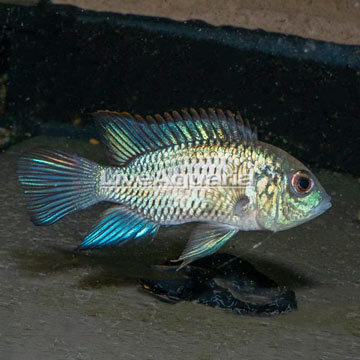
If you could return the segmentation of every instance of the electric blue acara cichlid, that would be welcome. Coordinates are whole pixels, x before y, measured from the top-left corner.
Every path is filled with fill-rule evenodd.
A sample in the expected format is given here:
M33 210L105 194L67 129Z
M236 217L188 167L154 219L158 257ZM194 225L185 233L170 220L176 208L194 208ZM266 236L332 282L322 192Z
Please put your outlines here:
M305 222L321 214L331 206L330 199L314 175L300 162L282 150L258 140L256 134L239 116L227 111L208 109L190 109L142 118L141 116L103 111L95 113L95 118L108 151L116 166L112 167L101 166L83 158L60 151L40 149L20 158L17 171L20 183L24 186L31 219L37 225L48 225L75 211L86 208L100 201L109 201L118 204L106 212L81 243L80 248L87 249L122 244L130 240L155 235L161 225L173 225L196 221L201 223L195 229L180 259L184 265L196 259L213 253L239 231L256 230L278 231L290 228Z

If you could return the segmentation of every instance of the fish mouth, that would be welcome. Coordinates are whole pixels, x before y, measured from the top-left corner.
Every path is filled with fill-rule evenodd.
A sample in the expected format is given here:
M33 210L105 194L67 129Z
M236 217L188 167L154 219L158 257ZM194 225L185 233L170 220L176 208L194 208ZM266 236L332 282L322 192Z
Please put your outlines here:
M328 199L325 199L316 207L310 212L309 216L297 222L295 226L301 225L302 224L314 219L321 215L327 210L332 207L332 205L330 197L326 198Z
M307 222L314 219L319 216L321 215L327 210L332 207L331 198L330 196L327 196L321 203L310 212L308 216L304 218L286 226L282 225L273 227L271 230L275 232L276 231L280 231L289 229Z
M327 210L332 207L331 198L330 196L327 196L318 206L311 211L311 219L312 219L322 214Z
M321 206L321 210L323 210L323 212L327 210L332 207L332 205L331 201L329 201L327 202L322 205Z

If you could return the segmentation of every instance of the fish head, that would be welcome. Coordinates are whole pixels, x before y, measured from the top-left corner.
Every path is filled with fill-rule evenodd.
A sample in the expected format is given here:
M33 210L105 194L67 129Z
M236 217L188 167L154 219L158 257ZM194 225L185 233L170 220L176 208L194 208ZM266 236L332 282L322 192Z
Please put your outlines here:
M273 147L275 153L274 157L277 167L274 167L272 173L264 176L257 185L259 194L257 207L258 211L257 220L259 225L263 228L273 231L280 231L292 228L313 219L322 214L331 207L331 198L327 193L313 173L302 163L284 151L280 149Z

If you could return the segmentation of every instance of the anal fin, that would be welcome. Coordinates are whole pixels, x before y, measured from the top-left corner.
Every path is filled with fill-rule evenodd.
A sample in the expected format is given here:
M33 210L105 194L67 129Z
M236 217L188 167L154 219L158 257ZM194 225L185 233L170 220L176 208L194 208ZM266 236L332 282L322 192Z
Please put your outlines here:
M159 229L159 225L141 217L141 216L122 206L117 206L106 211L103 216L91 230L80 245L79 250L87 249L91 249L116 245L122 245L130 240L137 239L147 236L154 236Z

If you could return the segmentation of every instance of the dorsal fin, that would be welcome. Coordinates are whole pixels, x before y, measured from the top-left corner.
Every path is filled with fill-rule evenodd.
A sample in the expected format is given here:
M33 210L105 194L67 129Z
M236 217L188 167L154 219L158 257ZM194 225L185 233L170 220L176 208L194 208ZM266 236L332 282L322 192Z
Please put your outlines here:
M133 158L146 152L183 143L200 143L205 141L222 143L227 142L253 141L257 140L256 130L252 130L246 120L245 124L239 114L234 115L230 110L224 112L220 109L196 110L191 108L187 110L167 112L162 115L149 115L144 118L139 115L132 115L126 112L121 113L106 111L97 111L94 116L101 131L103 141L109 151L112 159L118 163L123 164Z

